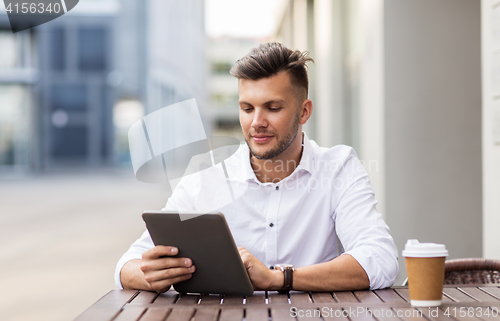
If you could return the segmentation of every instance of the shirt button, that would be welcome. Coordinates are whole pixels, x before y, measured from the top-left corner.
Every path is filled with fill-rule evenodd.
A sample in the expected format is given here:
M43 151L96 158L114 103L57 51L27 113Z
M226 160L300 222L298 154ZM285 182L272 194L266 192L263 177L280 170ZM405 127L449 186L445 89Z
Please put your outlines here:
M275 225L272 223L270 223L269 226L272 227Z
M278 190L279 190L279 186L276 186L275 189Z
M269 269L273 270L274 268L274 266L269 266Z

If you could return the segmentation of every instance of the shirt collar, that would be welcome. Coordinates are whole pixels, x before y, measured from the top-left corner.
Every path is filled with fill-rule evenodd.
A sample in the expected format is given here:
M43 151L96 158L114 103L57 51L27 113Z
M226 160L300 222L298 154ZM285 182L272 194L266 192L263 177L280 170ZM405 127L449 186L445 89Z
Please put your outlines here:
M302 131L303 135L303 150L301 159L299 164L293 173L285 179L292 176L300 170L304 170L312 174L313 166L313 152L311 143L306 133ZM245 143L242 149L242 153L241 172L243 181L254 180L255 182L259 182L251 166L250 161L250 152L247 143Z

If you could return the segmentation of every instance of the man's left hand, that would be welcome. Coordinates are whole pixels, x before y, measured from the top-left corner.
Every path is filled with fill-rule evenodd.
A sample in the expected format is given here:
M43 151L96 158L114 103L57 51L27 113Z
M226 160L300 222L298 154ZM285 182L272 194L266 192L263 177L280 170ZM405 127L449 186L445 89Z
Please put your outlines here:
M255 290L279 290L283 287L284 279L283 272L276 270L272 270L267 267L250 253L250 252L243 247L238 247L239 253Z

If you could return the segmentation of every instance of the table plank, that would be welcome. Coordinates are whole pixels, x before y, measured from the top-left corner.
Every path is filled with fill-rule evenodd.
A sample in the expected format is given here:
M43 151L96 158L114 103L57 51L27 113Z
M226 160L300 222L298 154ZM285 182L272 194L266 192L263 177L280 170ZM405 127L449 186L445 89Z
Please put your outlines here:
M296 305L300 304L307 305L312 304L312 301L310 297L309 293L291 292L289 293L291 305L292 304L296 304Z
M478 288L499 299L500 299L500 288L496 287L480 287Z
M131 306L127 305L118 315L115 319L112 320L117 321L134 321L139 320L139 319L147 308L140 306Z
M426 318L432 321L451 321L455 320L454 318L444 315L444 311L443 307L434 307L430 308L428 307L424 307L422 308L417 308L417 310L421 311Z
M396 317L400 315L403 320L410 321L420 321L425 320L427 319L423 316L423 312L414 308L395 308L392 310L396 313Z
M179 296L178 292L172 291L167 291L167 292L159 294L153 302L153 306L161 306L173 304L175 303Z
M155 292L141 290L133 299L129 304L134 305L139 305L143 306L151 303L155 300L159 293Z
M157 307L152 307L147 309L146 313L141 317L140 321L154 321L165 320L167 316L171 311L171 308Z
M255 293L251 296L247 296L246 299L246 305L265 305L266 303L266 295L264 291L259 291L257 292L253 292Z
M289 304L288 298L288 294L281 294L277 292L271 291L273 292L268 292L268 303L271 304Z
M297 320L322 320L321 315L321 311L320 309L315 307L310 307L312 308L301 309L296 311L292 311L288 308L288 312L292 317L297 314Z
M167 321L190 321L192 317L195 312L195 310L193 307L189 307L185 306L187 307L176 307L172 308L172 309L166 320Z
M336 302L333 297L331 293L313 293L315 292L311 293L311 296L314 303L334 303Z
M290 313L290 308L271 308L271 320L273 321L292 320L296 320L296 318L292 316L291 311Z
M478 301L482 302L485 301L497 300L499 299L475 287L459 287L458 289L464 292Z
M354 295L357 297L360 302L365 303L378 303L382 302L380 298L372 291L367 290L365 291L354 291Z
M375 292L384 302L391 303L397 303L406 302L399 294L393 290L395 289L384 289L380 290L375 290Z
M112 290L100 299L74 320L76 321L80 321L111 320L120 310L127 302L133 298L137 292L136 290Z
M219 295L202 295L199 304L202 305L220 305L220 302L222 297Z
M197 304L199 300L200 296L196 294L180 294L178 299L175 304L178 305L197 305Z
M242 308L224 308L226 309L221 309L220 318L219 316L219 321L239 321L243 320L244 314L244 309Z
M196 310L194 315L192 319L192 321L216 321L218 317L219 313L219 309L214 307L209 306L211 307L200 307Z
M269 316L269 309L265 308L254 308L250 309L246 309L245 311L245 315L246 321L257 321L268 320Z
M346 321L349 320L342 312L344 311L340 308L329 308L325 309L325 307L321 308L321 315L324 321L333 320L342 320Z
M243 303L243 297L241 296L224 296L223 299L223 305L242 305Z
M393 290L398 293L402 298L408 302L410 302L409 292L408 288L398 288Z
M337 302L342 303L358 303L359 301L355 295L351 292L349 291L345 291L343 292L333 292L333 296L334 296Z
M466 294L455 288L444 288L443 290L443 294L444 293L450 297L453 301L458 302L478 302Z

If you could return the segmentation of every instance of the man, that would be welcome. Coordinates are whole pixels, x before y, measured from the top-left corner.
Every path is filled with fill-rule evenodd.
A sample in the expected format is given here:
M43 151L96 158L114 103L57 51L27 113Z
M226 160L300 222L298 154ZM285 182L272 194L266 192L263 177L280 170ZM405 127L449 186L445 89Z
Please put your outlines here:
M248 183L248 188L243 195L230 204L219 208L226 218L249 276L255 289L274 290L330 291L384 288L392 285L398 272L397 251L387 226L375 207L377 203L367 174L351 147L337 146L329 149L320 147L302 132L302 127L308 120L313 110L313 102L308 98L308 83L306 63L313 60L304 53L291 50L274 41L254 49L245 57L237 61L230 71L238 80L239 89L240 123L247 143L226 161L227 170L234 183ZM115 278L118 287L165 292L173 284L190 278L196 269L189 258L173 258L179 249L166 246L154 246L147 231L131 247L118 263ZM205 190L214 190L213 186L187 179L168 201L165 209L203 210L205 201L200 201ZM282 265L278 271L272 267ZM289 263L293 268L284 266Z

